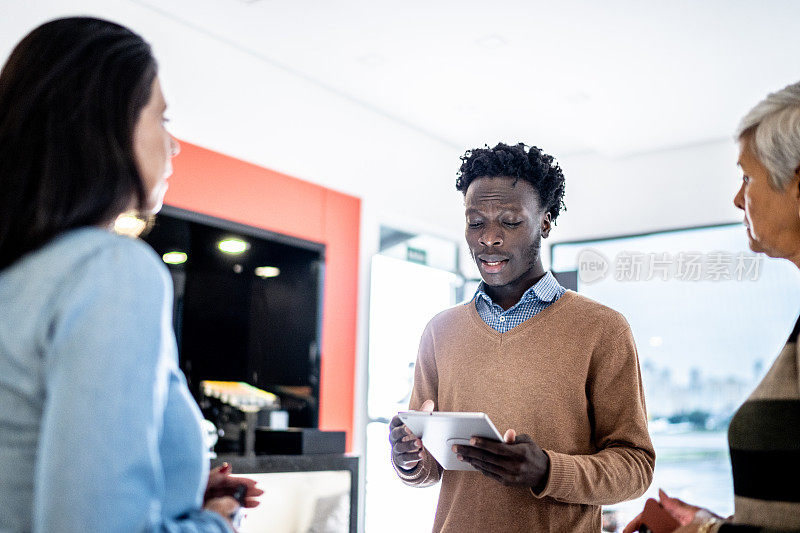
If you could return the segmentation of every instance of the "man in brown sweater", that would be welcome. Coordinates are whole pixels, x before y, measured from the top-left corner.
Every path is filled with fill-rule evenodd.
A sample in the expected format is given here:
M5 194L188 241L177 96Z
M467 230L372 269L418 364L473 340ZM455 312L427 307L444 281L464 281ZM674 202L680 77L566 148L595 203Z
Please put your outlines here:
M409 408L485 412L505 436L503 443L477 438L468 445L454 446L456 454L479 471L444 471L397 416L390 423L393 464L400 478L409 485L424 486L442 482L433 531L486 531L599 532L601 527L600 505L612 504L642 495L651 482L655 456L648 432L638 359L630 328L622 315L560 286L552 275L544 271L540 256L541 238L546 238L563 205L564 177L552 158L534 147L499 145L493 148L470 150L464 155L456 186L465 195L466 239L484 281L472 301L440 313L430 321L422 336Z

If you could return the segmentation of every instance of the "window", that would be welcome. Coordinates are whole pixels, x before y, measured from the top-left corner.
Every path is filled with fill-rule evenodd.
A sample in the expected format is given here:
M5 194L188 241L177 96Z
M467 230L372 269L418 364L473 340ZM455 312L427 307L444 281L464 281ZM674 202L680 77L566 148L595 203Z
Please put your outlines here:
M554 271L578 271L578 292L622 312L630 323L638 348L652 438L657 452L654 482L644 498L611 507L607 519L616 516L620 528L642 509L645 497L655 497L660 487L669 494L726 516L733 513L733 492L727 445L727 429L731 416L768 369L788 337L800 308L800 277L792 264L749 252L745 230L738 224L552 245L552 265Z

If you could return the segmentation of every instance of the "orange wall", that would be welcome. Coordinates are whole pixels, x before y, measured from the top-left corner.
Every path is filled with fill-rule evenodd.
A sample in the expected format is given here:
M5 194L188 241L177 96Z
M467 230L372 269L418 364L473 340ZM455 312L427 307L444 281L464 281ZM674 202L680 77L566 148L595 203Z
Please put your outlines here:
M168 205L324 244L326 248L321 350L320 415L320 429L347 431L347 450L352 448L356 341L360 199L313 184L182 141L181 152L173 161L174 169L165 201Z

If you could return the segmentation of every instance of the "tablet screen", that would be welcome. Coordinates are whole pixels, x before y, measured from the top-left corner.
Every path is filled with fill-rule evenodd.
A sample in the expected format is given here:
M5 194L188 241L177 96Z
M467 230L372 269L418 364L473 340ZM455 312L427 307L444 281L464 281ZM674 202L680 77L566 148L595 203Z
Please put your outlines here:
M421 438L424 446L445 470L476 470L466 462L459 461L456 455L452 450L452 446L456 444L469 444L471 437L481 437L502 442L502 437L489 418L485 413L475 412L437 412L410 411L397 413L399 417L414 434Z

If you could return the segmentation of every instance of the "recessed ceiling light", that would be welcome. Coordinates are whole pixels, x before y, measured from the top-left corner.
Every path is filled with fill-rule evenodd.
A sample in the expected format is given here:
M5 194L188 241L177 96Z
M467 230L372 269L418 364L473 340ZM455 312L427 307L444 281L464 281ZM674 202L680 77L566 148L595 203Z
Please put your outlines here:
M233 255L242 253L250 248L250 244L241 239L235 238L230 238L219 241L217 245L218 249L224 253Z
M261 267L257 267L254 272L256 276L263 278L267 278L276 277L280 274L280 269L276 267L268 266L263 266Z
M573 92L568 92L563 95L564 100L572 104L582 104L589 103L592 99L588 93L584 91L571 91Z
M501 37L497 35L489 35L477 39L476 43L481 46L488 49L497 49L505 46L508 44L506 40Z
M374 68L382 65L385 61L384 57L380 55L376 54L369 54L363 56L357 57L357 61L366 66L370 68Z
M175 265L182 264L186 262L188 258L187 254L183 252L177 251L171 251L162 255L162 259L165 263Z

